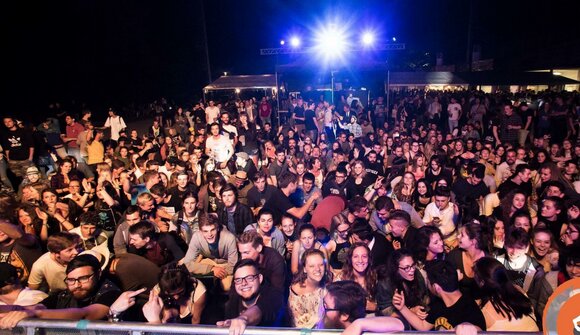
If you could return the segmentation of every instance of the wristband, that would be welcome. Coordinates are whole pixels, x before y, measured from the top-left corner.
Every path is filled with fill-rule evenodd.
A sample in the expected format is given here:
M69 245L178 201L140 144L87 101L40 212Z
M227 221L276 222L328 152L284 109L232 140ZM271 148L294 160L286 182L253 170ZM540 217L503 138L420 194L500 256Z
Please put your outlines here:
M110 307L107 317L109 322L118 322L120 321L120 317L122 313L123 312L117 312L113 311Z

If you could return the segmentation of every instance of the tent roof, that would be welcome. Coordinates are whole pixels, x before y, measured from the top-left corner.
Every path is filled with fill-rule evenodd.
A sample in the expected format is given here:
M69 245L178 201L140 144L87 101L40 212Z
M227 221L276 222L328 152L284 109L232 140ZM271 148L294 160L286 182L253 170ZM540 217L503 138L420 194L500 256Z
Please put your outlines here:
M222 76L214 81L210 84L204 87L205 90L219 90L242 89L263 89L276 87L276 80L275 75L271 74L265 74L263 75L246 75L226 76Z
M441 72L390 72L390 85L395 86L434 85L465 85L469 84L474 85L554 85L579 84L580 82L564 77L555 75L548 72L510 72L488 71L483 71L479 72L467 72L463 73Z
M561 76L555 75L549 72L511 72L489 71L483 71L481 72L459 73L458 75L467 80L470 84L477 85L555 85L578 84L579 82L575 80Z
M390 72L390 86L402 86L425 85L429 84L432 85L467 85L468 82L455 74L451 72Z

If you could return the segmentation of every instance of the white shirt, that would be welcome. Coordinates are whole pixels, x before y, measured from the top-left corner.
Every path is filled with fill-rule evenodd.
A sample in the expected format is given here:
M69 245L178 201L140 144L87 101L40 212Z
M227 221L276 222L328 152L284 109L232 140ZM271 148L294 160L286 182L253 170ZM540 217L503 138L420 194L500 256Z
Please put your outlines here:
M434 217L440 218L440 224L439 228L444 236L448 235L455 230L455 225L453 221L454 213L454 204L450 202L446 208L442 210L439 209L433 201L426 206L423 220L426 224L430 224Z
M220 163L228 161L230 159L234 152L231 141L226 137L221 135L216 139L212 136L208 137L206 141L206 148L209 148L213 154L216 161Z
M461 105L458 103L450 103L448 106L447 110L449 114L449 120L457 120L459 119L459 115L461 111Z
M206 120L208 121L208 125L209 124L216 122L219 116L220 112L219 108L216 106L210 107L212 106L208 106L205 110L206 116Z
M34 290L27 288L23 288L18 295L16 299L11 305L27 306L31 306L35 305L39 303L49 295L39 290ZM5 306L6 304L4 302L0 301L0 306Z
M112 117L108 117L105 124L105 127L110 127L111 129L111 139L116 141L118 140L120 136L119 134L121 130L127 127L122 117L116 115Z

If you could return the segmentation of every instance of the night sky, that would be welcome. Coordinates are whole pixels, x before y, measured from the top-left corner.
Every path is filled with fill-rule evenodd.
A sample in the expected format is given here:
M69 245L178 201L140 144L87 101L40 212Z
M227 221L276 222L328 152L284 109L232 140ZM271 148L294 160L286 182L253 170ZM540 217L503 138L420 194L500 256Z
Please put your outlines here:
M373 27L385 40L394 36L407 45L407 50L397 55L401 64L429 51L433 63L436 52L443 52L446 64L465 61L470 5L469 0L298 1L264 0L239 1L217 0L163 1L17 1L3 6L1 15L4 35L4 99L6 108L11 112L41 112L50 101L85 102L97 111L105 106L132 102L143 103L165 95L181 103L187 103L201 96L201 89L208 81L204 44L202 7L205 13L212 79L226 71L232 74L273 73L275 57L259 56L259 48L278 47L280 39L288 38L291 33L299 33L305 41L318 23L330 17L339 17L355 31L363 27ZM473 43L482 46L482 58L496 58L496 68L521 69L580 65L580 30L577 19L580 8L579 1L499 1L473 0Z

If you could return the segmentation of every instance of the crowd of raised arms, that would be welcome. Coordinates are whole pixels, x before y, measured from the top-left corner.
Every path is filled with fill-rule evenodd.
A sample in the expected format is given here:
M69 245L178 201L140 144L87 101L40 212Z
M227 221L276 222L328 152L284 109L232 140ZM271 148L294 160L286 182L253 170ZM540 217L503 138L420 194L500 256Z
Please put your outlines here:
M123 118L110 108L105 122L93 123L90 112L51 114L38 126L16 116L3 117L0 208L0 328L13 328L24 318L211 324L230 328L230 334L240 335L247 326L285 326L301 328L344 329L346 333L455 329L467 333L479 330L538 331L549 295L565 281L580 277L580 183L578 179L580 95L575 92L509 93L411 91L391 96L389 107L381 96L364 105L352 95L339 97L336 102L290 98L287 113L280 113L281 123L270 98L201 103L183 108L161 100L150 105L154 120L144 134L128 127Z

